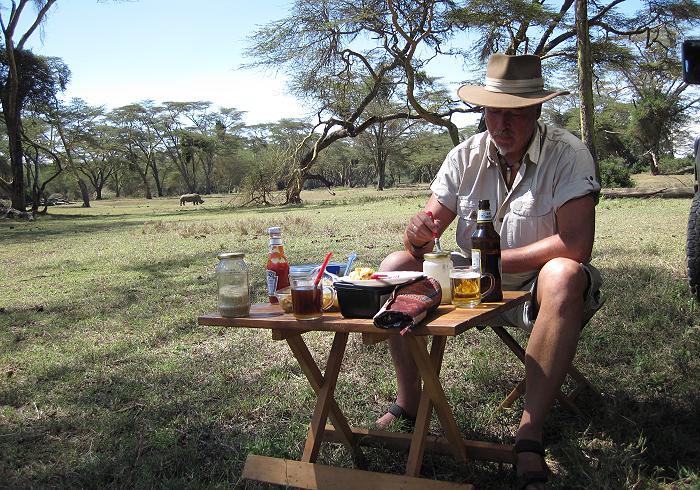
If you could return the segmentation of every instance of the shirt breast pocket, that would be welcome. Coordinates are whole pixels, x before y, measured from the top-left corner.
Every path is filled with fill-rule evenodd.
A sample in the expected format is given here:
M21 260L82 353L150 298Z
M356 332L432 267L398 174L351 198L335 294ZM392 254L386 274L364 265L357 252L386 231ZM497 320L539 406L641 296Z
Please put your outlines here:
M465 252L469 252L471 249L471 235L476 225L478 206L478 201L471 200L464 196L458 197L457 212L459 219L457 224L456 239L458 246Z
M457 211L460 218L469 221L476 221L478 208L478 201L471 200L466 197L460 196L458 200L458 209Z
M510 207L510 212L507 217L507 234L509 247L517 247L526 245L555 234L555 219L553 207L551 203L535 200L532 195L525 195L513 201Z

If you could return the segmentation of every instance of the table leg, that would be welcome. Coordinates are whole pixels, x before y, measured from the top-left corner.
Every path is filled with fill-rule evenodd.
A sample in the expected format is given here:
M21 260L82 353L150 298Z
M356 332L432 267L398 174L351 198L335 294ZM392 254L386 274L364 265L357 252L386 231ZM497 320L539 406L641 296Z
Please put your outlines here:
M425 340L415 336L407 336L406 340L423 382L423 390L434 404L440 423L446 434L447 438L451 444L453 453L458 461L465 463L467 459L466 450L452 411L447 400L440 382L438 374L428 353Z
M300 335L286 337L289 346L317 396L317 403L312 420L312 427L307 438L304 455L310 457L306 461L311 461L311 455L315 461L318 450L317 446L314 452L313 446L321 443L326 415L330 418L332 424L339 431L342 442L349 448L352 453L355 464L359 467L364 467L364 459L361 451L357 445L356 440L346 419L333 397L334 390L348 335L349 334L336 334L327 365L325 377L316 364L303 339ZM316 410L325 410L325 416L317 421L315 430L313 424L316 419ZM308 456L306 448L309 444L311 444Z
M423 390L422 393L416 418L416 424L412 435L412 439L407 462L406 475L411 476L419 476L424 454L426 442L433 406L427 391ZM446 336L435 336L432 341L430 355L431 361L436 373L440 373L446 342ZM422 344L425 344L425 337L420 337Z

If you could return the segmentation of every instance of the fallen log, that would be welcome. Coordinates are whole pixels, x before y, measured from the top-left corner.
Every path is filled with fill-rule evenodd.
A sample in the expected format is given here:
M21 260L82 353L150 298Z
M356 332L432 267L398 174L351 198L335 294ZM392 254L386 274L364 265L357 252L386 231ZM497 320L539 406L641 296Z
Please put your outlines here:
M692 198L694 195L693 187L666 187L664 188L606 188L601 190L601 196L608 198L649 198L653 197L662 198Z
M19 219L32 221L34 219L31 213L25 212L27 211L22 211L9 207L6 208L0 205L0 219Z

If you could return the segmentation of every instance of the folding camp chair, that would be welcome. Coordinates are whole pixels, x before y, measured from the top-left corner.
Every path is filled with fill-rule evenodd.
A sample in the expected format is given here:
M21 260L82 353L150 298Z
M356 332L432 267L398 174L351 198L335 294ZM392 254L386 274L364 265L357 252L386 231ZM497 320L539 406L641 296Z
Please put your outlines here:
M572 365L567 373L576 383L574 389L567 395L560 389L556 397L562 405L566 407L576 414L581 416L581 412L575 403L575 399L586 387L594 394L599 395L600 393L586 378L581 372ZM491 328L508 347L520 360L524 366L525 360L525 350L507 331L503 326L491 326ZM526 387L525 379L522 379L519 383L501 403L499 408L509 408L513 403L516 400L525 393Z

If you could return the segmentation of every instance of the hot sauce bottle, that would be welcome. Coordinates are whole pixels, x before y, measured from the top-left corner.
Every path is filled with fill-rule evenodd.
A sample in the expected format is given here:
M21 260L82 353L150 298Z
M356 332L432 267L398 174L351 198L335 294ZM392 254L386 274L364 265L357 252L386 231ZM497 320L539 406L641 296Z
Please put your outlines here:
M266 269L266 279L269 301L273 304L279 303L275 294L276 291L289 286L289 263L285 255L281 235L281 227L271 227L267 230L270 236L269 243L269 254Z
M478 205L477 224L475 229L471 236L472 250L471 252L472 264L479 266L482 274L489 273L493 275L495 283L493 289L486 297L482 298L482 302L497 302L502 300L500 235L496 231L493 224L493 217L490 207L489 200L480 200ZM486 289L485 278L482 279L481 285L482 291Z

